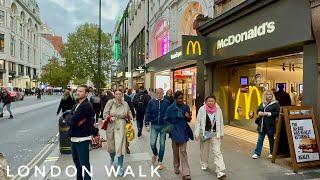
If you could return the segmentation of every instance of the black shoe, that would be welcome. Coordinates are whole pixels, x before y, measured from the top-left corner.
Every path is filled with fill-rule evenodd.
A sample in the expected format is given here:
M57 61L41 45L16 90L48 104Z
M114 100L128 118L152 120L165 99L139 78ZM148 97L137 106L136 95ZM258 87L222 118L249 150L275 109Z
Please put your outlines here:
M0 117L3 117L3 113L2 114L1 112Z
M138 132L138 137L141 137L142 135L142 133L140 132Z
M13 119L13 115L10 115L9 119Z
M131 153L128 147L126 150L128 155L129 154Z

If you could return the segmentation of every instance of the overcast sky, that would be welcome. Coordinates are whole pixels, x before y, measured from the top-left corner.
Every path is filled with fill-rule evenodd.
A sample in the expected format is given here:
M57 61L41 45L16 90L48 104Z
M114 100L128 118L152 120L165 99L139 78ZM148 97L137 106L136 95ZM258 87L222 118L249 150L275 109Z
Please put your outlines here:
M99 0L38 0L40 8L41 18L42 22L47 24L53 30L56 35L61 35L65 41L67 38L68 33L74 32L77 26L86 22L94 23L98 24L99 8ZM112 33L117 19L122 13L128 1L129 0L102 0L102 31Z

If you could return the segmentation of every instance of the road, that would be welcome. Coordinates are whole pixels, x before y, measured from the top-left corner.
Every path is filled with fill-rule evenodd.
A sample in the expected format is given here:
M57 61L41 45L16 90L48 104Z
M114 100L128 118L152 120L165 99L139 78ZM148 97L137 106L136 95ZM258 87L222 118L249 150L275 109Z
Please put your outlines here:
M45 145L49 143L52 138L55 137L58 132L58 124L56 112L60 98L60 96L44 96L41 100L37 100L36 97L27 97L24 101L12 102L12 108L14 119L8 119L9 115L5 107L4 117L0 119L0 152L4 153L7 159L11 172L16 172L17 168L22 165L27 165L41 150Z

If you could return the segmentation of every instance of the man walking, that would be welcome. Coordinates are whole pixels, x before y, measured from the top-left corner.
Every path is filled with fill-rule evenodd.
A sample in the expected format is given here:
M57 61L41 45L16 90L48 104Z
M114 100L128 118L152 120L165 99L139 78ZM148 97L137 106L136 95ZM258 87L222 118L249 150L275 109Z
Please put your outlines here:
M6 89L8 88L3 88L2 93L1 91L1 96L2 104L0 106L0 117L3 117L3 111L4 107L6 107L8 112L9 112L10 116L9 119L12 119L13 117L11 109L11 103L13 99L13 97L11 97L10 92Z
M93 126L94 120L94 112L91 104L88 100L87 97L89 93L89 88L85 85L80 85L77 90L77 98L79 102L72 109L70 118L66 120L68 125L70 126L68 134L71 138L72 150L72 155L74 163L77 169L77 180L90 180L91 178L87 172L83 169L86 168L91 173L89 158L89 145L90 145Z
M164 117L167 109L170 105L170 102L166 99L164 99L164 91L161 87L156 90L156 98L152 99L148 104L146 111L145 117L145 121L151 123L150 145L153 152L153 156L151 162L154 166L158 156L159 168L161 170L164 168L162 163L165 149L166 133L164 130L165 126L166 128L166 123ZM157 146L157 141L159 135L160 137L160 149L158 153Z
M136 118L137 122L138 136L139 137L142 135L143 123L146 110L148 104L150 99L150 97L149 95L145 93L144 87L140 87L140 89L139 93L134 96L133 103L134 107L136 111Z

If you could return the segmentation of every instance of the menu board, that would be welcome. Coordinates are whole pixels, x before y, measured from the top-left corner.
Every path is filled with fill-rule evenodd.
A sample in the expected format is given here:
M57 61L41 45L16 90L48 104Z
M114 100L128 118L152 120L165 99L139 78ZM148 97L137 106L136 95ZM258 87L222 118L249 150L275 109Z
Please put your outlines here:
M307 162L311 161L315 161L319 160L319 152L316 138L315 133L313 126L313 122L312 119L304 119L294 120L290 119L290 125L294 147L296 158L297 163Z

